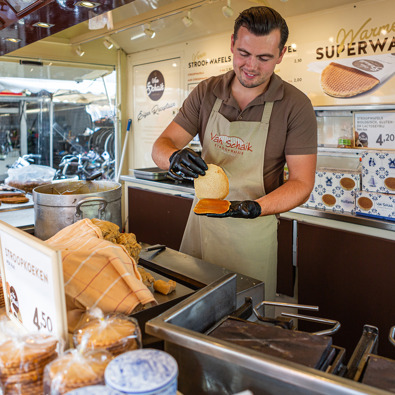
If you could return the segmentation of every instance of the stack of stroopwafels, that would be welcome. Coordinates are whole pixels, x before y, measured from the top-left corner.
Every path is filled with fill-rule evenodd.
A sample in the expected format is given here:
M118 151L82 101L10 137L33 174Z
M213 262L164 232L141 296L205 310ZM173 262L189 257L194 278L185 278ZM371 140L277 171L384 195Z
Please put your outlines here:
M131 317L126 316L119 314L108 314L107 316L99 318L94 318L77 328L73 336L74 347L86 342L86 348L91 349L103 349L109 351L114 357L124 352L141 348L141 333L137 321Z
M0 193L0 204L4 203L5 204L21 204L29 202L29 199L23 192L14 190L15 191L7 190L1 190Z
M52 337L43 335L29 335L19 339L13 339L3 342L0 346L0 380L3 393L8 394L43 394L43 374L45 366L57 357L57 340Z
M105 369L112 358L111 354L104 350L93 350L83 353L76 349L72 349L65 352L64 354L47 365L44 372L44 393L49 394L57 394L61 395L81 387L85 387L100 384L104 384L104 373Z

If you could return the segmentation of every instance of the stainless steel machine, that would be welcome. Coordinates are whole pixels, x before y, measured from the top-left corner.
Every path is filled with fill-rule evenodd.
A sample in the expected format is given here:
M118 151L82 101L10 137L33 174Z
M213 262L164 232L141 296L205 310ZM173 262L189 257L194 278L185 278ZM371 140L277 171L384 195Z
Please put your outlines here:
M237 309L236 274L228 274L193 294L159 316L148 321L145 328L147 333L163 340L165 350L175 357L179 366L179 390L185 394L234 394L248 389L254 394L291 394L295 395L326 394L334 395L341 394L355 395L360 394L373 394L382 395L390 393L335 374L331 366L327 366L324 371L254 349L249 349L227 339L209 336L210 329ZM314 342L304 344L305 348L314 348Z

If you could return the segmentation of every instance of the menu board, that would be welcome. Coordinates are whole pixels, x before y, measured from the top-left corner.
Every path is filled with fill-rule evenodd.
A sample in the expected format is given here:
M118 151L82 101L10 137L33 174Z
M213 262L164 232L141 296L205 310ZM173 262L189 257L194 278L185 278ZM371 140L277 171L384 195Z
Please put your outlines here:
M377 0L345 5L319 12L287 18L290 33L286 53L283 60L275 70L285 81L292 84L307 94L315 106L333 106L393 104L395 100L395 52L393 0Z
M359 140L363 147L375 149L395 149L395 111L377 112L372 112L358 112L354 113L354 129Z
M193 89L198 83L212 76L222 74L233 69L233 57L230 48L231 32L227 32L227 33L215 36L215 40L211 37L198 40L195 40L193 45L189 45L185 51L185 70L187 86L189 91Z

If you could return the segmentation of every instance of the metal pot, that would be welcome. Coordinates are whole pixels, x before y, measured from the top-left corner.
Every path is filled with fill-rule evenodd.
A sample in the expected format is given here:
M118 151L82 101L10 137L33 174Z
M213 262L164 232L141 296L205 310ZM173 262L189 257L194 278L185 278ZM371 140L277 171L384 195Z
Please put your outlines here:
M48 239L65 227L70 225L79 220L85 218L97 218L115 223L121 228L122 224L121 203L121 199L122 191L121 184L109 181L68 181L66 182L54 183L36 187L33 191L35 222L35 236L43 240Z

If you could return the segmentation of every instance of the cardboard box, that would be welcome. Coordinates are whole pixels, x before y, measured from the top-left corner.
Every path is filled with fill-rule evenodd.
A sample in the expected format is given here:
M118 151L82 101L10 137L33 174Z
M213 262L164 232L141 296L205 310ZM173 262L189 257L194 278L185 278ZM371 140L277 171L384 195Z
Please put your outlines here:
M317 169L315 179L315 185L308 201L302 206L340 213L355 213L355 198L356 194L360 189L360 184L361 176L360 171L327 169Z
M395 195L364 191L356 192L356 214L366 216L378 218L395 221Z
M389 194L395 194L395 151L365 151L362 155L362 191L375 192Z

